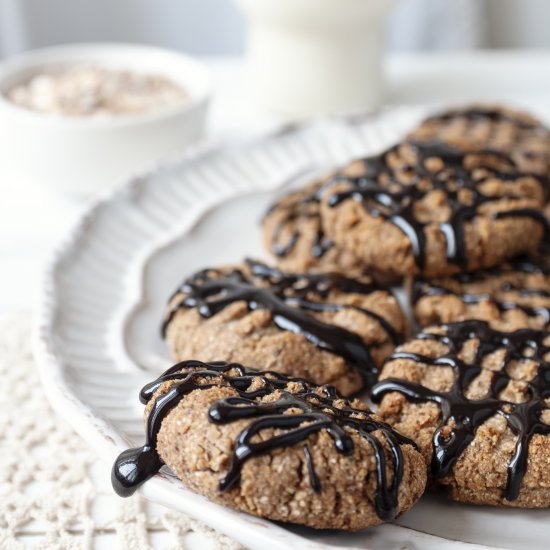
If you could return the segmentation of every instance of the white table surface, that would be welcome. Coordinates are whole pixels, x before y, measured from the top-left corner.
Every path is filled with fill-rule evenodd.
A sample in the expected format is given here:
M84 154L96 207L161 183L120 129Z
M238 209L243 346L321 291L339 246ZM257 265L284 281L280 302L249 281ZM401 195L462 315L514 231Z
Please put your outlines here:
M506 101L535 110L550 110L550 52L524 52L509 51L448 54L396 55L389 58L386 65L388 79L387 104L439 104L477 100L493 100ZM0 205L0 313L31 309L43 260L48 251L85 207L87 201L60 194L41 186L39 182L3 181ZM216 91L211 110L207 136L214 139L239 140L280 123L282 118L262 109L248 91L243 60L230 58L206 58L205 62L212 73ZM109 548L112 541L107 540L101 547Z

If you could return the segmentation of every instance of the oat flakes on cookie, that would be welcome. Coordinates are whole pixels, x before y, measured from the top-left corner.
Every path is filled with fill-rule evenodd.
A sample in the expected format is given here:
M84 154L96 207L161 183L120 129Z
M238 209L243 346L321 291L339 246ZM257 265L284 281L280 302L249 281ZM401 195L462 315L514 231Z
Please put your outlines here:
M471 320L428 328L397 349L384 365L379 382L372 390L373 399L380 402L377 412L382 419L417 443L431 467L433 482L438 486L446 489L452 499L467 503L512 507L541 508L550 506L550 473L548 467L550 452L550 332L531 329L504 332L493 329L486 322Z
M480 149L489 149L509 154L519 170L546 176L550 175L550 131L541 121L527 113L507 107L496 105L474 105L466 106L447 110L426 119L409 135L409 139L421 141L438 139L465 150Z
M546 255L534 255L527 257L519 257L494 268L468 273L433 279L417 277L412 281L410 291L411 303L415 318L419 325L423 326L473 319L485 320L494 328L501 330L513 330L521 328L550 329L550 258Z
M333 273L303 274L287 273L250 259L241 265L201 270L186 280L169 301L164 323L164 333L175 360L184 360L192 357L206 362L223 358L255 368L267 369L305 378L317 384L332 384L344 395L353 394L375 381L380 364L393 350L405 332L405 320L397 300L389 290L380 286L363 274L355 278Z
M112 474L113 487L121 496L129 496L141 484L166 465L192 490L218 503L268 519L297 523L320 529L359 530L391 520L408 510L422 496L426 481L426 464L413 443L383 423L360 401L341 398L331 386L313 386L304 380L292 379L275 373L246 370L240 365L221 362L206 364L196 361L187 361L177 365L142 390L140 399L146 404L146 444L142 447L125 451L116 460Z
M336 244L362 260L366 266L375 266L378 271L403 275L421 274L431 277L490 267L521 253L536 250L545 232L546 222L540 210L546 201L547 187L541 177L519 171L512 160L503 153L489 151L465 152L439 141L418 143L408 142L399 144L380 154L354 163L363 169L354 176L337 176L325 184L319 194L323 226L327 234Z

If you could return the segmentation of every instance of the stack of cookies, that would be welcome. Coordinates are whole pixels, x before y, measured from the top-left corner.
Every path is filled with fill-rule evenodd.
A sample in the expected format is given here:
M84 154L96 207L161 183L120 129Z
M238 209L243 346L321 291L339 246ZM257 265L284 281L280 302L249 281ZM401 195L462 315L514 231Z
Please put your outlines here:
M169 300L162 331L178 364L141 391L146 406L147 444L121 454L113 470L113 483L119 494L128 494L166 464L192 489L216 501L262 517L322 528L358 530L395 518L415 504L427 486L444 488L452 499L468 503L523 507L550 507L550 324L550 278L545 211L550 191L550 131L528 114L501 107L474 106L428 118L396 145L379 154L351 162L348 166L276 201L263 220L264 240L274 265L252 260L202 270L186 279ZM409 324L389 285L403 284L408 290L414 320ZM377 405L376 414L352 395L364 390Z

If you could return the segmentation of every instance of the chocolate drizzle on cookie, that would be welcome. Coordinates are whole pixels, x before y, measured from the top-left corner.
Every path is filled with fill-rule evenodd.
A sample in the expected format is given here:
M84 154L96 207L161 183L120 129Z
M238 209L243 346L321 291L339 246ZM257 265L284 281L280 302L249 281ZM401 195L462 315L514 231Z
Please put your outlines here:
M550 324L550 305L532 305L528 302L534 298L550 298L550 284L546 283L541 287L525 286L527 283L513 282L514 278L536 274L544 276L550 275L545 257L532 257L522 256L502 266L476 271L472 273L463 273L442 279L434 279L430 280L417 277L413 280L411 296L411 301L414 306L422 299L438 296L457 296L465 305L479 304L485 302L492 304L502 313L515 309L521 311L530 317L540 317L544 325ZM467 285L473 285L500 278L500 286L485 292L475 292L468 290ZM457 289L457 285L466 287Z
M539 130L547 132L546 128L536 121L527 119L517 115L510 111L496 108L479 106L461 109L450 110L430 117L425 120L423 124L434 122L449 122L453 120L461 118L470 121L489 121L493 123L508 123L513 125L522 130Z
M312 456L308 446L304 444L304 454L306 461L311 488L317 493L321 492L322 488L321 484L315 469Z
M530 303L534 299L541 298L550 299L550 282L545 282L543 287L534 287L529 283L514 280L527 276L534 275L549 276L548 267L544 257L538 258L524 256L502 266L469 273L459 274L441 279L428 280L418 277L413 280L411 296L412 305L416 305L421 299L426 298L444 296L457 296L466 306L486 302L494 306L502 313L512 310L519 310L529 317L540 317L543 325L550 323L550 300L547 305ZM478 285L491 280L499 280L499 286L487 291L475 292L469 289L469 285Z
M327 237L322 227L319 210L319 185L316 190L309 193L296 193L291 202L287 197L283 203L278 202L271 206L264 217L266 218L278 210L282 211L281 218L274 228L271 241L271 250L274 256L281 258L289 256L295 248L302 235L299 222L307 220L313 221L317 225L317 229L313 237L310 253L313 258L320 259L334 246L333 241ZM296 222L296 227L292 229L289 236L283 242L283 236L286 228L292 227Z
M239 484L242 467L249 460L277 449L303 443L312 491L321 492L321 484L315 470L311 452L307 446L309 436L325 431L331 437L338 452L350 456L354 451L353 433L367 441L373 449L376 463L377 489L375 499L375 510L382 520L392 520L397 512L399 486L403 476L403 456L400 445L407 444L415 446L413 442L393 431L388 425L373 418L371 412L353 408L347 399L341 398L331 386L314 386L301 379L292 379L276 373L246 370L240 365L222 362L204 363L197 361L186 361L174 366L156 380L143 388L139 397L143 403L153 402L147 421L145 446L125 451L116 459L112 472L112 485L120 496L129 496L145 481L158 472L164 464L157 451L157 438L162 422L169 412L189 393L218 386L231 388L237 394L212 403L207 413L210 423L223 424L246 420L246 424L235 440L228 470L219 483L220 492L227 491ZM166 381L172 383L164 393L156 393ZM264 397L273 395L273 399L262 401ZM392 473L390 481L387 474L388 468ZM266 437L266 431L274 431Z
M475 437L476 430L490 418L499 415L505 419L509 428L517 437L514 453L508 465L508 476L504 496L509 501L516 500L526 471L530 441L535 434L550 435L550 426L542 421L541 414L549 408L544 401L550 397L550 364L547 360L550 350L546 342L550 340L550 332L527 329L523 329L513 332L502 332L491 329L484 321L465 321L441 326L442 334L427 332L420 333L416 338L437 341L447 346L448 350L444 355L434 358L412 352L398 351L388 358L388 362L396 360L407 360L433 367L447 367L454 371L454 383L448 391L436 391L410 381L394 378L384 379L372 389L372 398L378 402L386 393L399 392L413 402L432 402L439 405L441 412L440 423L433 436L433 449L432 470L435 476L442 477L448 474L458 459ZM537 364L536 375L528 383L524 402L516 403L501 399L500 395L513 379L508 370L512 362L533 361ZM498 350L505 350L500 370L494 372L487 395L481 399L469 399L466 395L468 387L482 372L482 363L485 358ZM466 342L475 338L478 342L474 358L470 363L460 359L460 352Z
M238 269L225 274L213 269L202 270L184 282L173 297L181 295L180 299L175 301L163 324L162 331L164 335L175 314L182 308L195 308L203 318L210 318L234 302L245 301L250 310L265 309L271 313L273 323L280 329L300 334L317 347L342 357L363 376L366 385L372 385L378 371L369 351L369 347L358 334L335 325L324 322L311 313L336 312L348 309L355 310L373 319L380 325L396 345L400 340L399 335L390 323L373 311L358 306L317 301L327 298L332 290L342 293L355 293L366 295L376 291L387 291L373 282L367 283L338 274L294 274L284 272L256 261L246 260L251 276ZM261 287L254 279L269 284Z
M484 194L480 188L482 184L494 178L506 181L514 181L528 176L541 181L541 176L519 172L513 160L503 153L492 150L470 152L458 150L441 141L407 142L416 157L415 165L398 168L391 167L390 159L404 145L397 145L377 156L364 159L365 173L359 177L336 176L329 185L345 182L349 189L336 192L329 196L328 205L334 208L348 200L358 201L371 216L384 218L400 229L410 240L414 257L420 270L425 266L426 246L425 223L419 220L415 212L415 206L433 191L443 192L451 213L448 220L439 224L439 228L446 238L446 256L449 261L463 267L467 267L468 257L465 240L465 225L477 216L482 205L507 198L518 199L523 197L508 193L493 195ZM495 220L510 217L528 217L540 223L546 231L546 220L539 210L531 208L517 208L492 213ZM428 159L440 159L442 166L434 171L428 168ZM409 183L405 183L398 177L405 174L413 177ZM478 159L473 168L467 166L467 159Z

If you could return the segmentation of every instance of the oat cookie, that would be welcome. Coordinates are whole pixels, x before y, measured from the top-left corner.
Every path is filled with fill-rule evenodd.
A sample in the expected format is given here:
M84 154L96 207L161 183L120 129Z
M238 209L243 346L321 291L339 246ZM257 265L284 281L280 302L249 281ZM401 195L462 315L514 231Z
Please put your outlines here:
M401 276L388 272L381 272L374 266L367 267L362 260L354 255L350 250L338 246L327 235L323 227L320 211L320 191L331 177L326 177L307 186L302 189L285 195L272 205L264 217L262 224L264 246L274 264L281 269L299 272L307 271L318 272L363 272L371 276L378 282L386 286L401 283ZM353 163L343 169L337 174L354 176L359 164Z
M350 395L371 384L376 378L378 366L392 352L405 331L405 321L399 305L392 293L363 275L353 278L338 274L297 274L284 272L250 260L240 265L200 271L185 281L170 300L164 323L166 339L176 360L184 360L191 357L206 361L223 358L257 368L267 369L305 378L315 383L335 385L344 395Z
M513 330L526 327L540 329L550 329L550 264L547 256L539 255L528 257L521 257L491 269L434 279L416 278L412 281L410 296L415 318L420 326L425 326L469 319L485 320L494 328L501 330Z
M297 523L320 529L334 528L355 531L391 520L408 510L422 495L426 480L426 464L414 444L383 423L360 401L341 398L331 386L313 386L303 380L289 378L275 373L246 370L240 365L221 362L206 364L195 361L186 361L177 365L141 391L141 400L146 404L146 441L145 446L123 452L115 462L112 475L113 486L120 495L127 496L165 464L192 490L218 503L268 519Z
M519 171L512 160L504 154L492 151L464 152L439 141L427 143L401 143L380 154L355 163L363 165L361 173L354 176L337 176L323 186L320 192L321 215L326 234L340 247L346 249L368 266L375 266L379 271L396 273L403 276L417 274L433 277L494 266L506 259L537 248L547 227L541 208L546 200L547 188L544 178Z
M377 385L373 388L372 398L379 402L378 415L400 432L417 442L431 468L434 483L448 490L450 497L461 502L512 507L540 508L550 506L550 475L548 467L550 452L550 412L548 402L550 395L550 332L531 329L504 332L493 329L485 322L471 320L428 328L398 349L386 362Z
M317 194L323 182L315 183L285 196L272 205L265 216L262 225L265 246L275 264L282 269L296 271L306 271L311 269L342 270L354 269L359 267L359 262L347 251L335 247L333 242L326 236L321 223Z
M550 130L539 120L525 112L497 105L471 105L460 108L450 109L425 119L409 136L413 140L423 141L437 139L466 150L479 149L489 149L509 154L520 170L548 176L550 172Z

